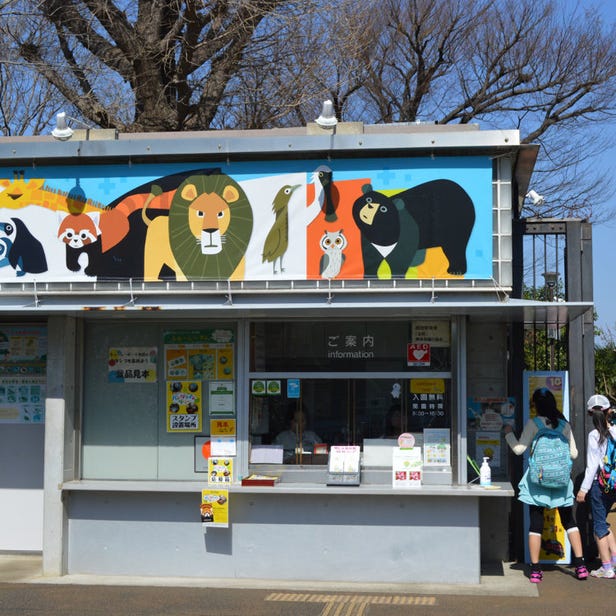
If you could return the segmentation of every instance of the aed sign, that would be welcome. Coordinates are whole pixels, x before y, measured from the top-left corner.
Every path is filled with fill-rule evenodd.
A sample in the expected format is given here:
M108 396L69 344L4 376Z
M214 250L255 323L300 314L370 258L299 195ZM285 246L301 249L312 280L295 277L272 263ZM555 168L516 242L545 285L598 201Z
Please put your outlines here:
M407 343L407 367L421 367L430 366L431 361L430 354L430 344L426 343Z

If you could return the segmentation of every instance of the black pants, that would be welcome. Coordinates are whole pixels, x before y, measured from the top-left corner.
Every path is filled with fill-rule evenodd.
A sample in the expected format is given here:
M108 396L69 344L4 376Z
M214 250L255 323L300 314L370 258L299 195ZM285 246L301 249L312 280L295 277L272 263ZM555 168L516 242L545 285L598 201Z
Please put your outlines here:
M537 534L542 534L544 525L544 507L529 505L530 522L529 527L529 532ZM558 507L561 522L566 531L577 527L577 525L573 515L573 509L571 505L567 507Z

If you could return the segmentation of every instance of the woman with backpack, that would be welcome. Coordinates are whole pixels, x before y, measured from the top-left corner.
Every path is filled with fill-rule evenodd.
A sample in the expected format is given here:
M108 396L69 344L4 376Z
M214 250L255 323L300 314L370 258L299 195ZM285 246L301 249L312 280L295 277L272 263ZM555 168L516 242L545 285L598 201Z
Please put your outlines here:
M518 500L529 505L530 522L529 527L528 545L531 564L530 583L540 583L544 575L539 561L545 509L558 509L562 525L566 531L574 555L573 562L577 579L584 580L589 574L584 561L581 537L573 513L573 485L570 476L565 481L563 487L546 487L530 480L529 468L520 480ZM518 441L515 437L510 426L505 427L505 439L515 455L521 455L530 447L541 429L538 424L548 429L559 430L569 445L569 455L571 460L577 458L578 452L570 425L562 413L558 410L555 397L548 388L539 388L531 395L538 421L532 419L527 422Z
M592 395L587 402L587 410L593 421L594 429L588 434L587 461L584 478L576 497L577 502L584 502L588 493L592 513L594 533L602 566L590 573L594 577L612 579L616 577L616 541L607 521L607 517L612 506L616 501L616 492L607 486L601 488L600 475L607 463L606 456L610 439L616 439L616 412L611 407L609 400L604 395Z

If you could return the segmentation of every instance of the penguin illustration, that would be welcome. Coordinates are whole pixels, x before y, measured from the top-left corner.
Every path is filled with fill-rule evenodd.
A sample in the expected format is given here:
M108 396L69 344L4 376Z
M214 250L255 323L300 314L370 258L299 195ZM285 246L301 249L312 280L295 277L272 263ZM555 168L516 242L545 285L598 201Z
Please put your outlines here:
M7 237L0 237L0 267L4 267L10 265L9 259L8 257L12 244L11 240Z
M42 245L31 233L21 219L12 217L11 222L0 222L0 230L12 244L8 253L8 258L9 264L15 269L17 277L21 277L27 273L41 273L46 272L48 268L45 253ZM0 241L5 239L0 235Z

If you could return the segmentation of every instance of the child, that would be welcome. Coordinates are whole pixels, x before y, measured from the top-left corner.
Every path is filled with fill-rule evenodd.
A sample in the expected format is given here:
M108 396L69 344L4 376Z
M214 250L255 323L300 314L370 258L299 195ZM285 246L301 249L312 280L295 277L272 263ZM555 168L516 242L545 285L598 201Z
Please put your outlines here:
M584 478L576 497L577 502L583 502L589 493L593 522L593 529L602 566L590 573L594 577L610 579L616 577L614 569L616 565L616 541L607 521L607 516L616 499L616 493L605 493L600 487L597 480L598 471L603 467L603 459L606 453L609 436L616 439L616 415L607 398L601 395L592 395L587 403L587 409L592 418L594 429L588 434L587 461Z
M572 509L573 501L573 485L570 479L568 486L561 488L548 488L531 483L528 478L528 469L519 483L519 500L529 505L530 520L528 542L531 563L530 582L541 583L543 575L539 559L544 521L544 509L558 509L561 521L567 533L574 555L573 562L577 579L584 580L589 576L584 560L581 537L574 518ZM556 428L560 420L564 422L563 435L569 442L570 455L573 460L578 454L570 425L557 407L556 401L551 391L546 388L539 388L533 394L532 399L537 415L546 427ZM505 427L505 439L515 454L520 455L530 446L539 429L534 420L529 420L525 426L519 441L515 437L510 426Z

